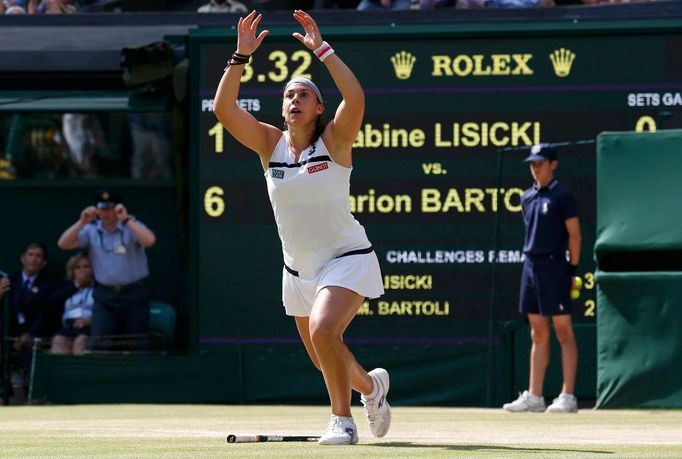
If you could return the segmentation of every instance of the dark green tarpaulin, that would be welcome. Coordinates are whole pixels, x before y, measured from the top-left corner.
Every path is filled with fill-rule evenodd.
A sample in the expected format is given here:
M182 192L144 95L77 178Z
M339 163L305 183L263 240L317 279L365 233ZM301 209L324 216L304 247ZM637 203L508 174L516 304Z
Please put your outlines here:
M682 364L682 239L682 204L680 189L682 181L682 130L670 130L652 133L606 133L599 136L597 152L597 234L595 253L598 266L597 277L597 408L633 407L682 408L682 384L679 377Z
M682 408L682 382L680 375L682 364L682 272L616 273L599 272L597 276L598 319L597 408L645 407L654 408Z

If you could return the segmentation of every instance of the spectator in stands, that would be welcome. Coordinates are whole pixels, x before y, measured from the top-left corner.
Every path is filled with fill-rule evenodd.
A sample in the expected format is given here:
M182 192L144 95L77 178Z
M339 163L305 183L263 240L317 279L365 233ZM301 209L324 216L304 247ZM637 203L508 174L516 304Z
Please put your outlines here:
M27 9L27 4L28 0L0 0L0 14L7 14L6 11L10 8L16 6L20 7L25 13Z
M31 364L35 340L52 334L55 330L49 322L49 316L47 306L47 299L53 290L53 285L43 270L47 264L47 249L42 243L32 242L27 245L20 258L22 270L9 275L9 292L8 297L9 315L8 334L12 340L12 348L20 357L17 361L17 367L13 369L13 380L17 382L18 386L26 390L30 377Z
M150 275L145 249L153 246L157 240L155 234L141 222L128 212L119 195L105 190L96 194L94 206L89 206L82 210L80 218L62 234L58 241L58 246L64 250L80 248L88 249L95 282L93 297L94 301L89 348L93 350L104 350L118 348L143 350L147 348L149 328L149 292L144 280ZM115 341L111 338L125 335L122 341Z
M208 3L198 8L197 12L204 13L223 13L228 12L239 13L247 11L247 7L242 3L238 1L234 0L210 0Z
M38 6L40 0L4 0L4 6L6 10L5 14L35 14L37 10ZM0 13L2 13L3 4L3 0L0 0Z
M360 11L377 10L407 10L411 9L411 0L361 0L356 9Z
M68 154L71 165L71 173L78 176L93 177L97 176L97 163L102 153L107 147L104 132L97 116L92 113L65 113L62 117L62 130L64 142L68 148Z
M66 267L66 279L62 284L49 298L49 304L61 317L62 328L56 333L52 340L50 352L57 354L68 354L81 355L85 353L87 341L90 334L90 327L94 303L93 294L94 282L90 262L85 253L79 252L68 260Z
M358 3L359 5L359 0L315 0L313 9L357 9Z
M72 14L78 12L79 8L78 3L74 0L42 0L38 6L36 12L38 14ZM36 1L34 0L28 0L31 1Z
M9 291L10 289L10 282L8 277L2 273L1 272L0 279L0 299L1 301L4 297L5 293ZM1 311L2 307L0 307Z
M27 14L27 13L24 7L17 5L11 5L13 6L8 6L4 12L4 14L9 15L23 15ZM0 2L0 14L3 14L3 9L2 2Z
M555 3L554 0L456 0L455 9L492 9L494 8L501 9L531 8L542 7L554 7Z
M419 10L430 10L442 8L452 8L456 6L457 0L419 0Z
M26 9L25 0L0 0L0 15L6 14L10 15L11 14L22 14L16 11L23 11L24 15L26 13Z
M581 242L581 233L576 202L571 192L556 181L555 174L558 163L556 150L551 146L545 144L534 146L525 161L530 163L530 171L535 183L523 193L521 200L522 214L525 227L524 252L525 258L521 280L519 309L522 314L526 315L530 324L532 344L531 348L529 386L516 400L503 406L507 412L545 412L543 393L544 378L550 355L551 322L560 345L563 374L562 392L547 409L548 412L577 412L577 402L574 391L578 354L572 323L571 289L578 288L575 276L579 262Z

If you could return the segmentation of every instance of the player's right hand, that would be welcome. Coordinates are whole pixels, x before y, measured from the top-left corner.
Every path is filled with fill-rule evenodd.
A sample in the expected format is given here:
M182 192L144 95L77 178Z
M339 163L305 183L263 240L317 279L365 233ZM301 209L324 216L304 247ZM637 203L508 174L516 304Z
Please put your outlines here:
M237 32L238 36L237 43L237 48L236 52L240 54L249 56L255 52L269 32L268 30L263 30L257 36L256 34L258 26L262 18L262 14L257 14L255 10L254 10L244 18L240 17L237 27Z

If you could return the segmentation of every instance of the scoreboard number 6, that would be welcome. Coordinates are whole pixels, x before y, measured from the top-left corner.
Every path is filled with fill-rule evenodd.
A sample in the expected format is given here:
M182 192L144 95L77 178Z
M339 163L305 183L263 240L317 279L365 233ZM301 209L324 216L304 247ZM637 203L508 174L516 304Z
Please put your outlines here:
M214 218L220 217L225 211L224 191L222 187L218 186L211 186L206 191L204 197L204 209L207 215Z

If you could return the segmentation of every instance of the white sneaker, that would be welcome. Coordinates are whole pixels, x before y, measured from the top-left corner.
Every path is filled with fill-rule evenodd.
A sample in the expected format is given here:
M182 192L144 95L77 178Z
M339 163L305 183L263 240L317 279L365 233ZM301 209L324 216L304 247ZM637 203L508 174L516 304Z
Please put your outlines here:
M349 445L358 443L358 438L357 429L352 417L337 416L332 414L331 419L324 434L318 439L318 444L323 445Z
M556 413L575 413L578 411L577 406L577 399L574 395L562 393L558 397L554 399L552 404L547 408L547 412Z
M518 398L514 401L503 405L503 409L510 412L545 412L545 404L543 396L538 397L531 394L526 390L522 393L520 393Z
M364 406L364 413L367 419L371 433L376 437L381 437L385 436L389 429L391 424L391 409L389 404L386 399L390 385L389 373L384 368L377 368L369 372L374 384L378 387L378 393L375 398L368 400L365 395L361 395L361 401Z

